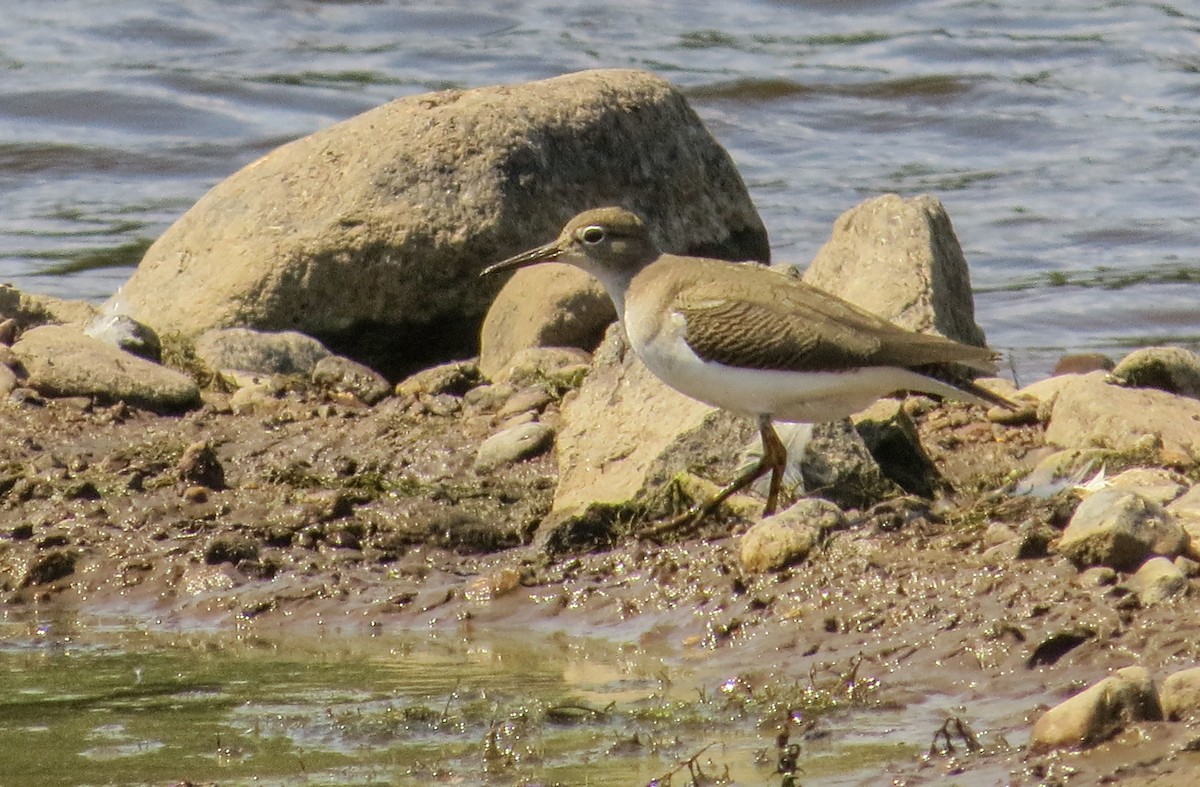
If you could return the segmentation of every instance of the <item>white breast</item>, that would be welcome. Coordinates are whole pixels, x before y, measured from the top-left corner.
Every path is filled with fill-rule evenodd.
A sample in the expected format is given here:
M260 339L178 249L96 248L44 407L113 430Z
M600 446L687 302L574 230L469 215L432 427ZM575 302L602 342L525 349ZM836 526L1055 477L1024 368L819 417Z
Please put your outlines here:
M803 372L739 368L703 360L693 352L684 340L685 319L679 313L670 313L664 323L648 319L626 321L626 329L632 348L651 371L669 386L695 399L723 409L753 415L767 415L779 421L819 422L837 420L864 409L877 399L898 390L916 390L954 397L958 392L950 386L903 368L889 367L869 367L845 372Z

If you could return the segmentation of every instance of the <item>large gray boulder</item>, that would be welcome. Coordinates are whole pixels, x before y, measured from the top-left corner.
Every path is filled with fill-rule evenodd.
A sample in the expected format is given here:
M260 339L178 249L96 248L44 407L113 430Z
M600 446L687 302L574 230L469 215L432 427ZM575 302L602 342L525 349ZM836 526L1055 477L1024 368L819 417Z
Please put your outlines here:
M438 92L397 100L279 148L218 184L158 239L108 308L126 313L160 331L196 335L210 328L238 326L272 330L300 330L389 374L448 356L473 354L482 317L500 282L480 282L476 275L483 265L554 237L568 218L587 208L617 203L644 213L665 249L743 259L765 259L769 250L765 230L730 159L675 87L648 72L598 69L527 84Z

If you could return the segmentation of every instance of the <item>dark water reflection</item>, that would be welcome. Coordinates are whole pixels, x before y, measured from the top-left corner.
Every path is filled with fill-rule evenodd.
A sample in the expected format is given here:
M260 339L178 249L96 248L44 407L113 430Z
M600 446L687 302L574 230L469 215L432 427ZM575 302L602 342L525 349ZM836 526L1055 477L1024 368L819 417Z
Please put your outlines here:
M1200 285L1188 271L1200 270L1200 12L1185 4L1074 0L1053 4L1027 2L739 2L707 4L505 2L482 8L467 3L89 3L75 1L14 6L0 20L0 276L30 290L102 301L129 275L128 264L47 276L83 254L152 240L216 181L281 143L399 96L430 90L532 79L600 66L647 68L678 83L738 163L771 233L778 259L806 262L823 241L836 214L866 197L888 191L936 193L947 204L971 264L981 321L995 346L1012 351L1024 378L1039 376L1061 350L1112 349L1150 337L1192 344L1200 333Z

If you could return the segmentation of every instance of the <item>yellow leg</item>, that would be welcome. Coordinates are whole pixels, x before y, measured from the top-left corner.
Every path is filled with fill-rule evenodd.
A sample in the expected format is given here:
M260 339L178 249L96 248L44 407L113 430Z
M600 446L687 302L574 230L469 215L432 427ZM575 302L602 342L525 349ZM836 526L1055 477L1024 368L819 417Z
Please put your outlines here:
M787 451L767 416L759 416L759 426L763 449L761 458L713 496L671 519L640 531L638 536L651 538L678 531L690 532L732 495L747 488L767 472L772 472L764 515L770 515L775 512L780 494L787 457Z

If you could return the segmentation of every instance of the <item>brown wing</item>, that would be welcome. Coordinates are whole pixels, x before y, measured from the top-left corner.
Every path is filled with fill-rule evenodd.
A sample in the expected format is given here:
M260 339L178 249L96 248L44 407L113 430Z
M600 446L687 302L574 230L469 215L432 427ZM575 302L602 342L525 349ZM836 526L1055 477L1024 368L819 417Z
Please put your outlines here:
M686 319L686 343L703 359L740 367L802 371L837 371L863 366L898 366L908 368L932 364L955 363L986 371L994 370L993 354L987 349L961 344L938 336L912 332L896 326L837 297L769 269L747 266L732 283L727 276L694 283L677 293L671 307Z

